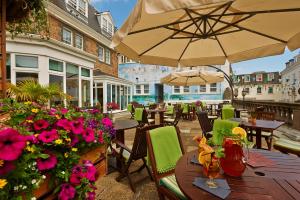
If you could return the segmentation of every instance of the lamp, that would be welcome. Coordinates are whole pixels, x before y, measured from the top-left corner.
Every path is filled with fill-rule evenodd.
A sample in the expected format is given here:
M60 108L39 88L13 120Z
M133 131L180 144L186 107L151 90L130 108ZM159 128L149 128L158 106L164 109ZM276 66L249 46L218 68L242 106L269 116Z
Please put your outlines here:
M247 92L244 87L242 91L243 103L243 108L245 108L245 102L244 104L246 93L247 95Z

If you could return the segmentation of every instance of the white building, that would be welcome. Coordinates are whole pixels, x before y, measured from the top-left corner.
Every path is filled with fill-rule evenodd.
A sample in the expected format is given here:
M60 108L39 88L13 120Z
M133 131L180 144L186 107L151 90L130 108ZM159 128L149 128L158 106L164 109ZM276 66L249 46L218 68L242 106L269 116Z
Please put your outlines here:
M300 101L300 54L289 60L286 64L286 68L281 72L282 80L282 84L283 88L282 95L281 97L282 101L286 101L291 102Z

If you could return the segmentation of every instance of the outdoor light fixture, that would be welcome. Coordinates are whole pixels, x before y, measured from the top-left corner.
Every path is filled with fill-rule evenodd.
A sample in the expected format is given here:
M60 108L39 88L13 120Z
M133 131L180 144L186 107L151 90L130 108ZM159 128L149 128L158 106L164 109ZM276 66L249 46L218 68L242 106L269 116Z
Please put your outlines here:
M247 93L247 92L244 87L242 91L243 101L243 108L245 108L245 103L244 100L245 102L245 97Z

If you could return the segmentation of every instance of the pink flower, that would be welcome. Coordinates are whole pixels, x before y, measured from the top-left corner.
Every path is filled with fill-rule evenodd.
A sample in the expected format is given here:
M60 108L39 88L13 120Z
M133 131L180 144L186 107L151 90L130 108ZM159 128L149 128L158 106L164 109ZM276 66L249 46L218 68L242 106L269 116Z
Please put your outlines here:
M88 191L86 200L95 200L95 192L89 192Z
M8 174L8 173L16 168L13 162L11 161L4 161L3 167L2 165L0 168L0 176L4 176Z
M60 194L59 192L58 199L61 200L70 200L74 199L76 192L75 188L69 184L62 184Z
M91 163L91 161L86 160L84 161L83 161L85 169L86 169L85 176L88 180L93 182L96 181L96 177L97 171L96 167Z
M67 114L68 110L69 109L63 108L62 107L61 112L63 115Z
M84 130L83 123L81 120L74 120L72 123L72 132L77 135L83 133Z
M62 128L68 131L70 131L72 129L72 125L70 121L66 119L61 119L57 121L57 126Z
M24 136L26 139L26 141L28 141L34 144L37 144L38 143L38 139L33 135L28 135Z
M11 128L9 128L0 131L0 159L3 160L12 161L18 159L20 155L21 155L23 150L26 145L26 138L23 136L19 134L19 132Z
M55 116L55 115L57 111L55 108L51 108L49 112L49 115L54 116Z
M46 120L42 119L35 121L33 125L35 130L37 131L48 128L49 124Z
M75 186L80 185L81 181L84 176L85 175L81 172L77 173L72 173L70 177L70 183Z
M103 118L102 121L103 125L107 127L111 127L113 125L111 120L108 118Z
M37 159L37 166L39 171L42 171L54 168L55 167L57 163L57 159L55 155L49 152L46 153L50 156L48 158L44 159L41 158Z
M72 134L71 137L71 145L72 147L76 145L79 141L79 140L77 136Z
M100 144L103 144L104 142L103 136L103 132L104 131L100 130L98 136L98 140Z
M95 139L94 130L90 128L87 128L86 131L84 131L82 135L84 140L89 143L89 142L93 142Z
M59 136L57 132L57 130L53 129L49 131L42 131L42 133L38 135L38 139L43 142L46 143L50 143L59 138Z

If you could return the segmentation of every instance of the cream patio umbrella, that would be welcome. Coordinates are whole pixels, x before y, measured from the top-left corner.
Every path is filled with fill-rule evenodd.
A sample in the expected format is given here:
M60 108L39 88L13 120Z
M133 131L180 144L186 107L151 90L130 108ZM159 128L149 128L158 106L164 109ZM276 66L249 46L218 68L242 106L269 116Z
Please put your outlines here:
M114 34L112 46L120 53L130 58L142 63L163 65L170 66L186 66L213 65L224 64L227 59L231 63L272 55L282 54L287 46L290 50L294 50L300 47L300 28L299 24L300 14L300 0L138 0L136 5L132 12L121 28Z
M220 72L206 71L201 70L197 69L198 70L190 70L174 72L161 79L161 83L162 83L175 86L184 86L203 85L212 83L223 82L224 80L224 74Z

